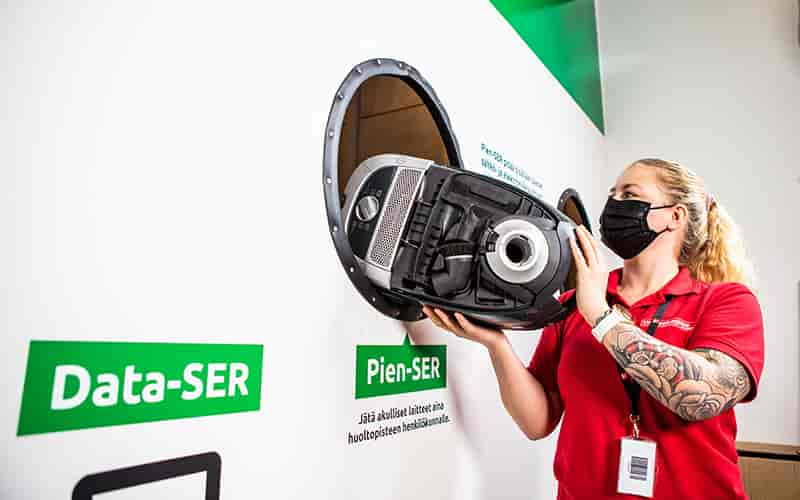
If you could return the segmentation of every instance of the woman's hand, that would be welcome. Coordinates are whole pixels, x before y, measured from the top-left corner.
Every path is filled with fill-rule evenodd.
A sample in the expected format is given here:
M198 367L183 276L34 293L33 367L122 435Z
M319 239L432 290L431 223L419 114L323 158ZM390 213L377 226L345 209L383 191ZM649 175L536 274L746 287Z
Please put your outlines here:
M478 342L486 346L496 375L503 405L524 434L531 439L540 439L551 433L556 426L561 416L563 407L556 392L550 395L520 360L503 332L499 330L481 327L472 323L459 313L452 316L440 309L424 306L423 311L436 326L448 330L461 337Z
M478 326L472 323L465 317L461 313L457 312L452 317L442 310L437 308L431 308L427 306L423 306L423 311L434 324L439 327L449 331L460 337L477 342L489 348L501 341L508 340L502 331Z
M579 312L590 325L594 324L601 314L609 308L606 298L607 284L609 274L601 259L597 243L585 227L581 225L575 229L575 235L569 239L577 273L576 284L576 296Z

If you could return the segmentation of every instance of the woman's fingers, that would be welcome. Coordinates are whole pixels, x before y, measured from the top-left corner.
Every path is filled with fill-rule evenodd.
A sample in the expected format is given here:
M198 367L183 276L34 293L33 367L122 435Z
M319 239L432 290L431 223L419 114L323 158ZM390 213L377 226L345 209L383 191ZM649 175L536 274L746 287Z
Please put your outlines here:
M460 312L455 312L454 317L465 333L465 337L471 340L479 343L487 347L491 347L495 342L505 338L505 334L499 329L483 327L473 323Z
M457 323L464 333L465 337L479 342L483 335L479 328L468 320L463 314L457 312L453 315Z
M444 324L443 324L439 318L432 309L427 306L423 306L422 310L425 315L429 318L434 325L440 328L445 328Z
M436 308L434 311L445 326L444 327L459 336L463 336L464 332L461 328L454 323L448 314L440 309Z
M494 330L476 325L460 312L457 312L453 315L461 328L469 337L474 338L484 337L487 334L491 334Z
M576 235L580 242L581 249L585 258L586 263L590 267L598 262L597 253L590 234L588 232L585 227L581 225L576 230Z
M463 338L488 346L499 338L504 337L503 331L483 327L476 325L470 321L460 312L455 312L452 316L446 312L437 308L423 307L425 314L438 326L453 333L457 336Z
M427 306L423 306L423 311L434 324L438 327L452 332L460 336L464 335L464 332L462 328L456 324L446 312L437 308L431 308Z
M600 253L599 246L596 239L589 231L585 226L582 226L589 240L594 251L596 257L599 264L600 261Z
M456 312L454 316L458 324L464 332L474 335L478 327L469 321L462 313Z
M569 242L576 268L579 273L586 269L587 265L584 256L579 248L575 237L570 237Z
M591 252L593 256L593 261L590 265L590 267L594 267L595 271L606 271L605 263L603 259L603 255L601 252L597 238L594 237L585 226L581 226L582 231L591 247Z
M435 326L442 329L449 330L448 326L444 323L439 314L440 310L426 306L423 306L422 310Z

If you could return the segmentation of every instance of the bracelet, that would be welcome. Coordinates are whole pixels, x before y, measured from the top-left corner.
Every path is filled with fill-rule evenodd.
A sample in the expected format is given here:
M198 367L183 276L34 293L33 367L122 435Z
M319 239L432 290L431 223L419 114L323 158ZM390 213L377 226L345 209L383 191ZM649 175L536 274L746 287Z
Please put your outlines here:
M603 338L608 331L621 321L627 320L621 313L620 313L614 309L610 309L611 313L605 314L604 312L604 316L592 330L592 334L601 344Z
M608 308L592 323L591 328L593 329L597 327L600 322L610 314L611 314L613 310L612 308Z

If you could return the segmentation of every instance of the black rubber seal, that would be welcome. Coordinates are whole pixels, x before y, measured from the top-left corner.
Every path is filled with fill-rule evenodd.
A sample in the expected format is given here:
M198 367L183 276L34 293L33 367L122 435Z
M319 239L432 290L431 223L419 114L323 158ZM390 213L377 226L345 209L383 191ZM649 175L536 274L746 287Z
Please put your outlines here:
M392 318L408 321L418 320L424 317L419 303L400 298L373 285L361 271L348 241L341 211L338 176L339 148L343 123L347 107L361 85L369 78L382 75L397 77L410 86L417 94L426 106L433 118L446 149L449 167L463 168L463 163L457 139L445 109L431 86L416 69L404 62L387 58L377 58L365 61L355 66L348 74L335 94L326 127L324 140L322 181L329 231L341 263L348 277L365 300L382 313Z

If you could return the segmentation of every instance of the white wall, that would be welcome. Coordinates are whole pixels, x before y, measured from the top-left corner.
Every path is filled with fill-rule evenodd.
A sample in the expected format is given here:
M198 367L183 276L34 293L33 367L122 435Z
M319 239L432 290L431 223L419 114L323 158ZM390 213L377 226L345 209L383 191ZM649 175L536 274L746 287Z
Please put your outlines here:
M404 326L379 315L353 290L332 248L323 206L320 169L325 123L336 88L354 64L373 57L393 57L411 63L430 81L450 115L468 166L478 168L483 140L544 180L547 199L553 204L564 187L576 187L595 206L590 171L604 162L601 134L488 2L373 2L343 1L216 4L201 2L106 2L6 5L0 19L3 100L0 104L0 263L3 357L0 406L0 498L26 499L66 498L77 480L89 473L211 450L222 455L222 498L551 498L554 439L530 444L503 410L485 350L420 324L414 334L424 342L448 344L449 389L359 401L353 399L356 344L401 344ZM265 345L261 410L256 412L15 437L27 349L31 339L255 343ZM347 447L346 438L362 410L437 398L446 401L453 423L372 443ZM539 335L514 334L514 346L526 363Z
M608 1L598 3L601 60L603 65L608 167L598 190L607 188L622 168L637 158L652 156L678 160L702 175L711 191L739 223L756 270L758 294L764 313L766 330L766 363L756 402L737 407L740 440L797 444L800 440L800 333L798 322L800 271L800 239L795 218L800 211L800 49L798 41L798 3L794 0L706 1L680 0L669 2L651 0L634 2Z

